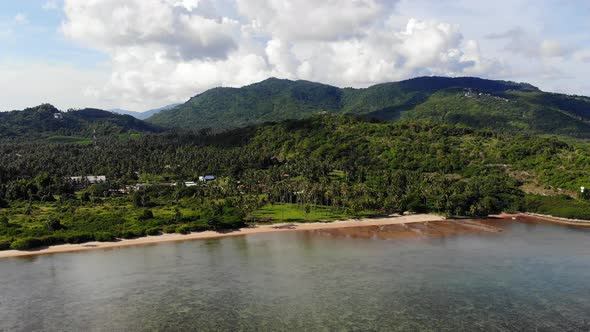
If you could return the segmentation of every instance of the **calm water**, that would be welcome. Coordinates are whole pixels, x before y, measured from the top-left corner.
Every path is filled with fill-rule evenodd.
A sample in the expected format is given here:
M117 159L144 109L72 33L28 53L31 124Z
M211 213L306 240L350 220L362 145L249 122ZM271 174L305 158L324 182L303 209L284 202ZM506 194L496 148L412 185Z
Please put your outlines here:
M307 233L268 234L206 241L197 241L20 259L0 260L0 331L119 331L232 330L261 331L265 330L330 331L409 331L420 330L445 331L590 331L590 231L546 224L507 223L507 230L499 234L464 235L433 239L408 239L382 240L335 238L325 234Z

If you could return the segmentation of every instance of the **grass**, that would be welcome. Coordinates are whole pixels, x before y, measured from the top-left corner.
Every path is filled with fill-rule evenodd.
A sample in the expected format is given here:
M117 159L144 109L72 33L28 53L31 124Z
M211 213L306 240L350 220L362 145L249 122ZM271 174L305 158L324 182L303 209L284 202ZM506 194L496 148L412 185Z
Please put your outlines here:
M63 143L85 145L89 145L93 143L92 139L84 138L85 137L69 136L51 136L47 138L48 141L54 143Z
M270 220L274 223L289 222L306 222L329 221L359 217L368 217L375 214L365 210L356 216L348 213L343 209L324 206L310 206L309 213L306 213L305 209L301 205L293 204L269 204L252 213L250 217L253 219L257 219Z

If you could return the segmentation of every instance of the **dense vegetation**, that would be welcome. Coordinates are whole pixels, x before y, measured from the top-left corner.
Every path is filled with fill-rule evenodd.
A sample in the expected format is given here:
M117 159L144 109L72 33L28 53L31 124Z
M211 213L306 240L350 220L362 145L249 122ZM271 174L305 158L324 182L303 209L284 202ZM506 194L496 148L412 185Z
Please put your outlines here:
M93 146L40 140L0 141L0 248L26 248L56 243L133 237L164 232L186 232L210 229L232 229L249 220L266 221L300 219L331 219L357 215L399 213L404 211L429 212L458 216L480 216L503 211L540 210L543 204L534 204L533 196L525 198L523 187L573 194L582 185L590 184L590 146L585 143L552 137L504 134L457 125L412 121L382 123L354 117L322 115L310 118L243 128L216 134L207 131L148 134L129 139L112 136L101 137ZM107 175L106 183L77 188L66 178L78 175ZM188 187L182 184L206 174L216 175L215 181ZM137 183L144 184L136 189L127 187Z
M22 111L0 112L0 139L15 138L33 139L44 138L51 138L56 141L62 138L66 140L76 140L84 138L92 138L93 134L102 135L114 135L135 132L156 132L161 130L157 127L127 115L120 115L96 109L85 109L62 112L47 103L36 107L28 108Z
M153 116L147 121L166 127L226 129L272 121L306 118L320 113L351 114L388 121L396 121L401 119L428 120L440 123L462 124L481 129L491 129L496 131L541 134L557 134L575 137L590 137L590 99L583 97L546 93L528 84L470 78L422 77L399 82L380 84L364 89L340 88L307 81L292 81L273 78L241 88L218 88L207 91L192 98L186 103Z

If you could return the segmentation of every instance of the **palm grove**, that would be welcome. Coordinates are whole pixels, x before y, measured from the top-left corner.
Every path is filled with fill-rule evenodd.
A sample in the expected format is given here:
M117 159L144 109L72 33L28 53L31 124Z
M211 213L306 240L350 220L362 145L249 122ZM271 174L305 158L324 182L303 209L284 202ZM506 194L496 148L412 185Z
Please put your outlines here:
M0 249L25 249L52 244L103 241L167 233L212 230L222 231L242 227L245 223L293 220L319 220L406 212L430 212L451 216L483 216L504 211L532 211L568 217L590 218L590 204L576 195L577 188L590 182L590 145L581 139L505 130L494 131L474 119L485 110L472 107L463 112L460 107L469 103L450 103L457 98L468 98L468 92L451 90L451 99L441 99L441 92L430 91L431 95L422 106L411 105L433 112L440 108L455 115L423 119L410 112L400 120L390 123L359 116L314 113L303 119L252 125L227 131L196 130L166 130L129 117L91 109L64 113L59 120L52 119L58 111L47 105L32 110L2 115L0 150ZM106 175L106 183L79 186L68 180L75 175ZM484 97L476 102L494 105L496 114L504 114L496 105L505 103L503 97ZM198 182L199 175L214 174L216 181ZM300 90L290 94L301 97ZM385 105L384 110L395 109Z

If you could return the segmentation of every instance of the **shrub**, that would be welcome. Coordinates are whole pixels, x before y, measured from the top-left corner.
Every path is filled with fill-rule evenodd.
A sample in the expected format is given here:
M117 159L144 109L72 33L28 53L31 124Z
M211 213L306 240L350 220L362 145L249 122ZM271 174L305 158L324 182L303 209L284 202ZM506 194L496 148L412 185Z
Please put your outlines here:
M10 247L11 249L20 250L26 250L41 246L42 244L40 240L36 238L23 238L15 240L11 243Z
M126 230L122 232L121 237L125 239L129 239L136 238L137 236L134 231L130 230Z
M72 244L76 244L93 241L94 239L94 234L90 233L75 233L71 234L68 234L64 236L64 242Z
M150 228L145 231L146 235L156 236L161 234L161 230L158 228L153 227L155 228Z
M6 208L10 207L7 201L2 198L0 198L0 208Z
M168 234L172 233L176 233L177 229L176 225L168 225L164 227L163 231Z
M49 235L48 236L44 236L40 238L39 237L40 244L38 245L43 246L49 246L59 244L61 244L65 242L63 236Z
M181 226L177 228L177 232L181 234L190 234L191 232L191 227L188 225L181 225Z
M115 240L116 238L117 237L113 234L108 232L96 232L94 235L94 237L95 241L104 242L111 242Z
M63 227L61 224L60 220L55 217L50 217L49 219L45 221L46 226L49 231L54 231L62 229Z
M46 195L45 195L41 197L41 201L44 202L55 202L56 200L54 196L50 194Z
M0 240L0 251L5 250L11 249L10 248L11 246L11 242L7 240Z
M191 231L196 232L201 232L209 230L210 228L206 225L195 223L194 223L189 226Z
M122 232L122 237L126 239L131 239L139 237L146 235L145 234L144 230L137 228L133 228L135 229L129 229Z
M147 209L145 209L139 217L140 222L141 221L144 221L149 220L154 218L153 212L151 210Z

